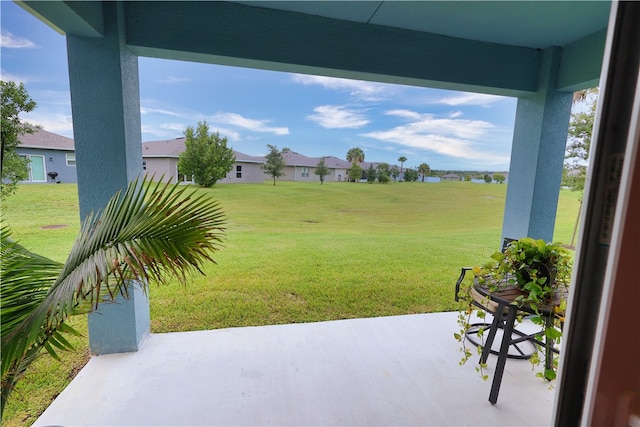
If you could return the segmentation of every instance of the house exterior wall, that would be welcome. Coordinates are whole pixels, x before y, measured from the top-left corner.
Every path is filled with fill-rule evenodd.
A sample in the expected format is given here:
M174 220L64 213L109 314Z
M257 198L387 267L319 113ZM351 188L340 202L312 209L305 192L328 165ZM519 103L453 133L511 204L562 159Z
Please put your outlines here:
M155 180L159 180L164 175L163 182L177 183L177 158L164 157L158 158L148 157L144 157L143 160L144 175L149 178L153 177Z
M287 165L284 170L285 176L279 178L284 181L309 182L319 182L320 180L319 176L315 174L316 167L294 166ZM346 169L337 169L329 168L329 174L325 176L325 182L340 181L344 181L347 174ZM306 172L308 169L308 177Z
M319 181L319 177L314 173L316 167L296 166L291 166L287 165L284 170L284 176L279 179L287 181L306 182L310 182Z
M325 176L325 181L334 181L336 182L347 181L347 169L330 169L330 173L326 178Z
M16 151L17 155L36 156L42 156L44 160L43 162L44 170L44 180L28 178L25 182L32 182L36 183L53 182L46 174L50 172L58 172L57 181L65 183L77 183L77 176L75 163L72 165L67 165L67 154L73 155L74 160L75 156L74 151L68 150L54 150L23 147L17 146Z
M262 165L258 163L240 162L235 162L231 171L227 173L226 177L217 182L221 183L263 183L268 177L261 168ZM237 177L239 173L241 177ZM239 166L242 169L238 169Z
M164 173L164 182L168 181L172 183L176 183L178 178L177 167L178 159L167 157L144 157L145 176L150 177L155 175L155 180L159 180ZM267 177L261 169L261 164L244 162L236 162L226 177L218 181L218 183L262 183ZM240 173L240 179L236 176ZM241 166L241 170L237 169Z

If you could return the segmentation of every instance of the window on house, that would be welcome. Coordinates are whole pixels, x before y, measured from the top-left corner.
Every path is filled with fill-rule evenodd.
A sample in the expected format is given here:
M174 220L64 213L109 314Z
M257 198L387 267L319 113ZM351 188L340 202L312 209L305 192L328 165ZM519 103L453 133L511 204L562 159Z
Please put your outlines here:
M236 178L240 179L241 177L242 179L242 165L237 165L236 168Z
M303 167L302 170L302 177L307 177L308 179L309 175L309 168L307 167Z
M66 162L67 166L75 166L76 164L76 162L75 153L66 153Z
M146 170L146 161L143 160L142 166L143 164L143 170Z

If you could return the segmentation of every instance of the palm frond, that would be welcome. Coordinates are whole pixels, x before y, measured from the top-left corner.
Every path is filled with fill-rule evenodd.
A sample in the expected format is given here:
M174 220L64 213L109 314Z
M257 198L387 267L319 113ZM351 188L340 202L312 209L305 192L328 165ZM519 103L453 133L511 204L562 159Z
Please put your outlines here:
M224 215L217 202L188 188L137 180L130 183L126 191L114 195L102 212L85 220L66 262L62 265L30 253L29 266L23 266L18 255L13 256L17 261L6 264L7 272L15 277L14 283L5 290L5 248L11 256L11 249L27 251L2 239L3 247L2 315L3 319L2 354L3 404L5 393L5 380L11 376L19 377L25 361L30 363L34 349L38 352L43 348L55 355L56 349L67 349L69 345L60 332L70 332L64 321L71 315L90 311L96 308L105 296L112 301L119 292L127 296L129 284L133 279L145 286L151 281L164 282L170 277L175 277L184 283L189 273L201 272L205 262L214 262L211 255L221 248L225 236ZM9 317L12 327L5 332L5 311ZM24 272L28 269L32 271L31 276Z
M31 346L23 353L12 359L7 357L5 344L9 342L9 337L14 335L16 331L31 315L36 308L45 300L48 290L59 274L62 264L33 253L11 239L11 231L8 226L3 226L1 231L2 235L0 239L0 302L0 315L2 322L0 337L2 345L2 387L0 411L3 411L6 400L31 363L38 357L41 349L36 346Z
M0 334L3 344L6 336L10 335L33 311L44 300L49 289L60 273L62 264L33 253L11 239L11 231L7 226L3 226L0 242L0 275L1 279L0 290L2 329Z

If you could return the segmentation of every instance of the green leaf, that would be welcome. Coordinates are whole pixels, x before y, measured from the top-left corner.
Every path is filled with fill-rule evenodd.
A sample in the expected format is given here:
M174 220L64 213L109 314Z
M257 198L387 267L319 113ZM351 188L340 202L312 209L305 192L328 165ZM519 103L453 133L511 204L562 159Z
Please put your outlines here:
M162 283L172 276L185 283L189 273L201 273L204 263L213 262L212 255L221 248L225 235L225 219L220 207L216 202L186 187L135 180L131 182L126 190L113 196L103 211L86 218L66 262L62 265L32 253L10 239L10 230L3 226L0 247L2 258L0 273L2 277L0 315L2 319L1 343L2 349L2 407L17 381L43 348L57 360L56 348L64 351L73 347L64 337L62 333L79 334L64 321L74 314L90 312L104 299L111 300L121 292L126 295L133 280L145 287L153 280Z
M547 381L552 381L556 379L556 374L555 370L551 369L546 369L544 372L544 379L549 380Z
M545 329L545 336L550 339L555 340L561 337L562 336L562 332L552 327L550 327Z

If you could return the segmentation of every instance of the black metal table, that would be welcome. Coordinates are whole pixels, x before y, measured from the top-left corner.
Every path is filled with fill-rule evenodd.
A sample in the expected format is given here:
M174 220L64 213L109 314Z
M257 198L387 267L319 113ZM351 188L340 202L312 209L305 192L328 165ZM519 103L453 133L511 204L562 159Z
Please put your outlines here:
M513 336L515 321L520 311L524 314L538 314L545 319L545 327L551 326L558 307L566 296L566 292L561 291L556 292L551 302L547 304L537 306L537 312L527 304L519 304L518 298L526 295L523 291L506 282L495 285L480 284L476 279L471 295L476 302L493 313L494 317L487 339L483 347L480 362L485 363L490 353L494 339L499 328L504 330L490 393L489 400L492 404L496 404L507 358L509 357L509 347L519 342L530 341L536 345L545 346L545 369L551 369L553 364L553 353L559 353L553 345L554 341L545 337L543 342L534 335L517 334L515 339Z

